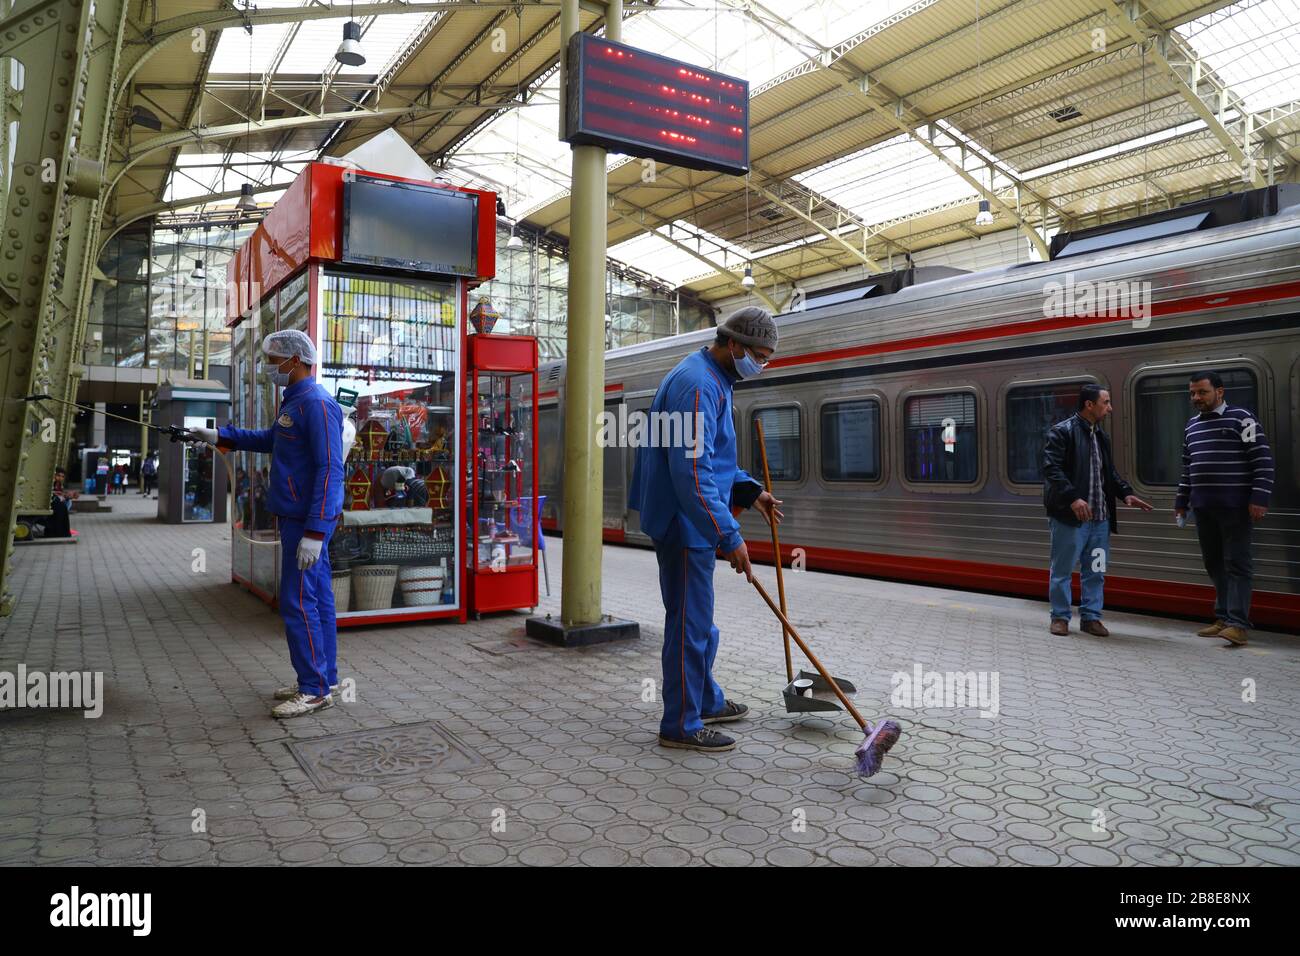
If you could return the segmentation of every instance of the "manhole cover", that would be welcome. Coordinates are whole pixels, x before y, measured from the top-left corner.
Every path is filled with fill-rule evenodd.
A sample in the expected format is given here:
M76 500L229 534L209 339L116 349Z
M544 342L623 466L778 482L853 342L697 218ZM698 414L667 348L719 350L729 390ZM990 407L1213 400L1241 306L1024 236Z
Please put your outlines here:
M380 729L359 731L291 743L288 747L308 775L321 791L343 790L356 785L381 783L430 772L459 772L486 764L486 759L434 721Z
M485 653L495 656L514 654L535 650L551 649L551 645L525 637L518 637L496 641L471 642L470 646Z

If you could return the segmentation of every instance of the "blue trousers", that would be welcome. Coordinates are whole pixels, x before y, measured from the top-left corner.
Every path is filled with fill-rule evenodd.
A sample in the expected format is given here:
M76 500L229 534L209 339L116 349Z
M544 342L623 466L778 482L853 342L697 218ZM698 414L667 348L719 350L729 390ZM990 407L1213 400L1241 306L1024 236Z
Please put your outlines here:
M712 667L718 650L719 632L713 622L714 597L713 580L716 559L714 550L683 547L677 522L673 522L663 540L655 541L661 593L665 608L665 636L662 656L664 716L660 728L661 735L680 739L694 734L703 727L701 716L720 712L725 707L725 696L712 676Z
M319 560L305 571L298 570L297 549L304 532L303 522L279 517L278 524L282 553L279 594L279 607L284 623L291 662L295 670L299 691L312 696L324 696L337 681L337 641L335 607L328 554L329 536L325 536Z
M1080 568L1081 586L1080 617L1083 622L1101 620L1104 595L1104 569L1109 559L1109 521L1088 521L1075 528L1049 516L1051 538L1051 565L1049 579L1049 597L1051 605L1051 618L1069 621L1071 617L1072 571L1077 564Z

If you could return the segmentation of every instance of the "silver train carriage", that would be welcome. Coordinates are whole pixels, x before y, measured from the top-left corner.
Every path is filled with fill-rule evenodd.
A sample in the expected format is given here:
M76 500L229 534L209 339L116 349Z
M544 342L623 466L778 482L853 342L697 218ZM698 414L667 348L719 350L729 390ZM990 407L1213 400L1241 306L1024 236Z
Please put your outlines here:
M779 316L780 348L760 378L737 384L734 394L739 461L761 480L753 422L763 420L775 495L783 500L782 557L800 548L807 568L1046 599L1049 533L1041 498L1040 455L1045 428L1073 413L1080 385L1091 381L1110 389L1114 410L1107 422L1118 470L1156 509L1149 514L1122 506L1107 561L1107 606L1210 618L1213 598L1191 521L1180 531L1172 516L1184 425L1192 412L1187 396L1188 372L1209 367L1223 374L1229 401L1255 411L1275 454L1276 482L1268 517L1255 529L1255 625L1300 633L1300 492L1295 449L1300 408L1300 206L1271 216L1033 263L921 281L894 292ZM684 356L714 339L710 329L607 352L605 410L646 411L664 374ZM565 364L555 361L541 368L539 440L544 529L561 532ZM635 449L604 449L604 532L606 541L649 545L626 501ZM760 516L748 511L739 519L752 557L771 562L770 534ZM1117 288L1147 298L1126 301Z

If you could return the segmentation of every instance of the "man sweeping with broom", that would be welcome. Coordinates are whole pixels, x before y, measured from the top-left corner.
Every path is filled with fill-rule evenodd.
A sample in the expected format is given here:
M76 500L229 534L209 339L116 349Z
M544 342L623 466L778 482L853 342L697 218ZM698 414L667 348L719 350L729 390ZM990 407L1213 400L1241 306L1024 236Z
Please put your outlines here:
M719 326L714 343L684 358L662 381L652 402L650 421L684 421L676 445L638 448L628 506L640 512L640 526L654 541L666 618L662 685L664 709L659 738L661 746L710 752L734 749L735 740L704 725L741 720L748 712L748 706L727 699L711 674L720 638L713 621L715 553L720 550L734 569L752 579L750 560L731 508L756 507L769 522L781 521L780 502L737 465L731 389L736 381L758 375L774 351L779 337L771 313L750 306L734 313Z
M732 314L718 328L714 343L684 358L661 382L651 406L650 422L684 420L692 426L681 430L688 440L639 446L628 505L639 512L641 528L654 540L665 612L665 637L662 658L664 711L658 742L665 747L711 752L733 750L736 740L704 725L744 719L749 707L727 699L711 674L720 636L713 622L715 554L720 551L737 573L743 573L779 617L781 613L755 579L734 511L753 506L761 512L773 530L783 517L778 499L738 466L732 408L734 382L758 376L777 347L778 332L771 314L759 307L745 307ZM836 687L836 691L867 735L854 754L858 773L868 777L879 770L883 756L898 739L901 728L891 719L869 726ZM828 680L825 670L782 616L794 639Z

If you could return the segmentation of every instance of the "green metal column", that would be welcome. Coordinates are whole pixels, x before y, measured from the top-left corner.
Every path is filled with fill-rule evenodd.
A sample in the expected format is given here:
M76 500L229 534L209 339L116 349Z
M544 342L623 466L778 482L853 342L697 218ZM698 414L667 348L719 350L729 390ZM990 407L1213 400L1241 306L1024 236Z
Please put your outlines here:
M563 522L564 534L561 619L565 628L600 622L603 496L603 454L596 441L599 413L603 411L606 284L607 191L606 150L591 146L572 147L570 255L566 362L563 479ZM561 16L561 57L565 57L570 37L579 32L579 0L563 0ZM606 4L606 36L617 41L622 18L622 0Z
M16 136L0 241L0 440L0 601L0 614L13 609L8 585L15 518L21 513L48 513L52 471L61 449L66 449L71 418L55 406L41 410L22 401L24 396L39 391L71 399L80 370L71 361L80 344L95 235L115 72L127 0L18 0L0 22L0 56L23 64L23 107Z

